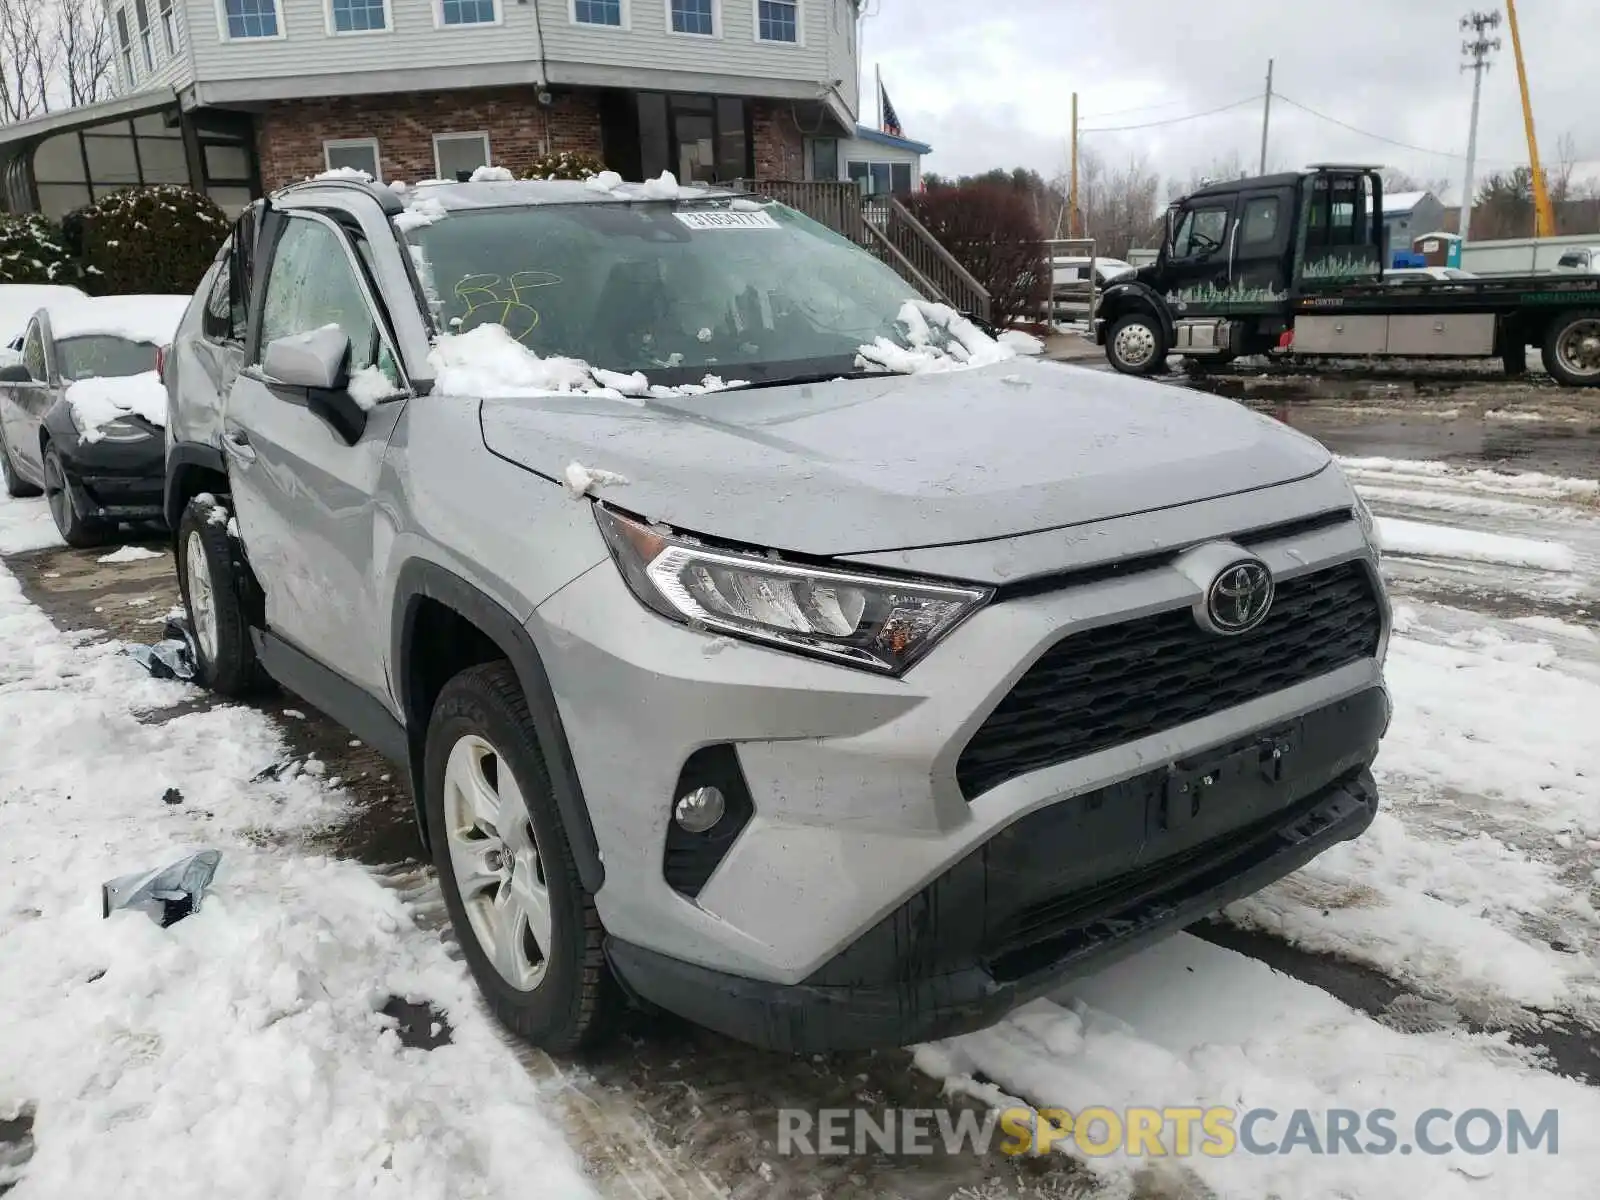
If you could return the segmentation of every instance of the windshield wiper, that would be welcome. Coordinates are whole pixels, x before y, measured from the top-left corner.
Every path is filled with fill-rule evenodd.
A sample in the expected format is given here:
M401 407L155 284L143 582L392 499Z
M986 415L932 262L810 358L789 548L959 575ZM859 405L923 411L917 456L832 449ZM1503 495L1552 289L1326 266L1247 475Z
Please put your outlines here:
M722 390L742 390L832 382L837 380L887 376L893 372L853 368L849 369L778 376L772 378L740 383Z

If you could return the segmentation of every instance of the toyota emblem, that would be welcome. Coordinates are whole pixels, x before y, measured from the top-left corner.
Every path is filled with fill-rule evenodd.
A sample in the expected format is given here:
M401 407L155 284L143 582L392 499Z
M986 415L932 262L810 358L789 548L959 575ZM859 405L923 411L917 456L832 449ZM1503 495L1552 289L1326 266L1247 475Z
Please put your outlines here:
M1274 583L1268 567L1258 559L1244 559L1224 567L1213 580L1206 595L1205 610L1212 632L1227 635L1242 634L1258 626L1268 614L1274 597Z

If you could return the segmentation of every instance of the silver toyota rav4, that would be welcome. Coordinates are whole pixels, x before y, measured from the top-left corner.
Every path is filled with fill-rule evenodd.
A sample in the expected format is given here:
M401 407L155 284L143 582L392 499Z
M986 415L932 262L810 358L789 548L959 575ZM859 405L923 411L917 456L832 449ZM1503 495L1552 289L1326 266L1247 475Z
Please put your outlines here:
M230 695L272 678L408 768L421 827L471 972L506 1025L552 1050L594 1041L622 1002L650 1002L747 1041L795 1052L894 1045L962 1032L1248 894L1366 828L1379 802L1370 768L1390 715L1382 672L1390 621L1368 514L1322 446L1231 401L1013 355L966 320L923 301L874 257L795 211L745 195L647 185L488 182L391 189L328 179L291 187L246 211L213 265L166 361L171 404L165 501L204 680Z

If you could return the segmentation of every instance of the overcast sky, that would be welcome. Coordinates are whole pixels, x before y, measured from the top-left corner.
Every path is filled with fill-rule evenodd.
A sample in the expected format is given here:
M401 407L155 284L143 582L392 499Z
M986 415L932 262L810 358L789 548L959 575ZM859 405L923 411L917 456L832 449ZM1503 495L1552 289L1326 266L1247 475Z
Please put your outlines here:
M1296 169L1312 161L1370 161L1404 169L1421 179L1451 179L1448 203L1459 199L1470 115L1471 74L1462 72L1460 17L1473 6L1464 0L1011 0L1004 4L954 0L866 0L862 39L862 122L876 122L873 71L878 66L906 133L935 147L923 169L956 175L1021 164L1049 176L1065 168L1071 91L1079 91L1081 142L1115 164L1140 155L1163 177L1183 179L1232 154L1254 173L1260 151L1261 101L1190 121L1119 132L1090 131L1167 120L1227 105L1263 93L1268 58L1275 59L1274 92L1357 128L1423 149L1406 149L1348 131L1278 100L1272 105L1268 169ZM1551 167L1561 134L1574 136L1581 174L1600 174L1600 65L1596 0L1520 0L1518 14L1542 160ZM1498 29L1503 44L1484 79L1477 176L1528 161L1509 28Z

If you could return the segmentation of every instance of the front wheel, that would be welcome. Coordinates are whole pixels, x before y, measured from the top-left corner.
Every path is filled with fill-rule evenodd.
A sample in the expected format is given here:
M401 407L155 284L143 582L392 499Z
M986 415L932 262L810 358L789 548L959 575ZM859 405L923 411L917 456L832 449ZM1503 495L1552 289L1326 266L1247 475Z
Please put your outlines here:
M431 846L446 905L468 966L491 1009L507 1028L549 1052L565 1052L602 1040L622 999L604 957L602 928L592 899L579 879L532 716L511 665L499 661L463 670L443 687L430 718L425 745L424 799Z
M1542 350L1543 362L1548 373L1560 383L1567 386L1600 386L1600 309L1561 313L1552 322L1547 331Z
M45 492L49 509L59 533L68 546L76 548L90 548L103 542L105 528L104 524L84 515L79 511L73 490L69 484L63 461L56 445L52 442L45 447L42 466Z
M176 562L180 590L193 632L198 682L231 699L252 693L260 683L261 677L254 651L227 527L229 511L210 494L192 498L184 509L178 528Z
M1118 372L1135 376L1149 376L1164 369L1168 350L1164 331L1156 317L1145 313L1133 313L1120 318L1112 327L1106 341L1108 360Z

